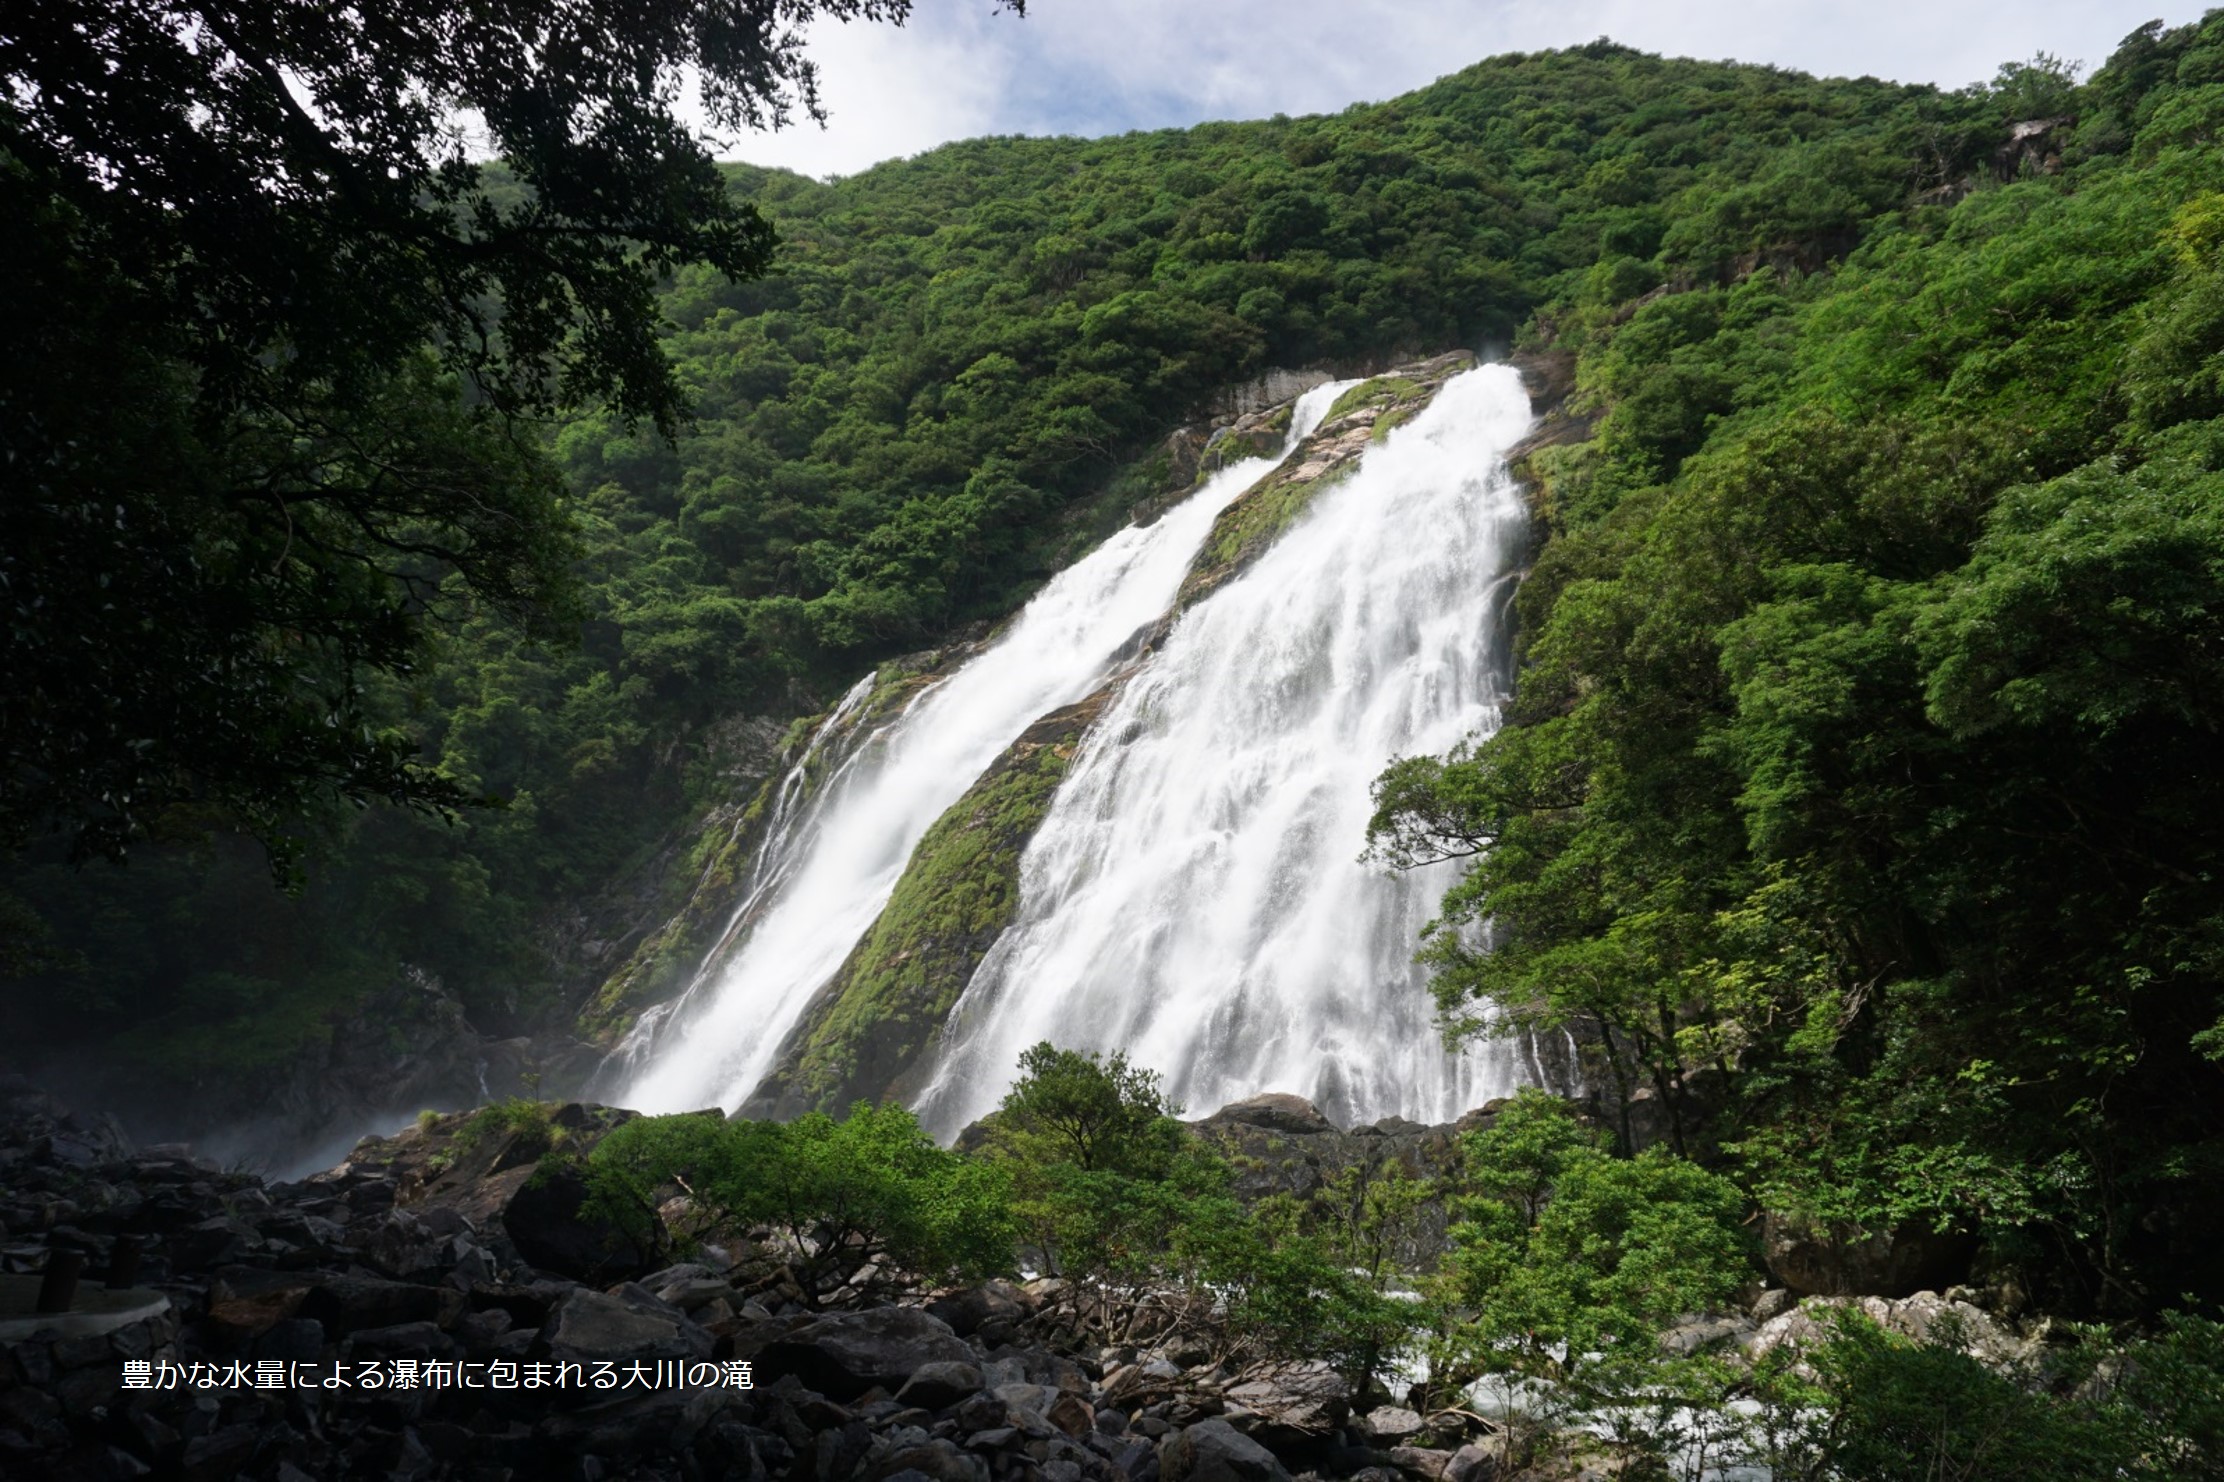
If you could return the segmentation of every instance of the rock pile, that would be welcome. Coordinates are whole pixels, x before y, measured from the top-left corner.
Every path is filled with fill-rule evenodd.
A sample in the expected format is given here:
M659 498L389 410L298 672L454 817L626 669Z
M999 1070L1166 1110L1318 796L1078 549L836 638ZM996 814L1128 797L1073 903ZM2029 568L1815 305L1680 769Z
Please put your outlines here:
M94 1282L123 1248L139 1250L139 1282L168 1297L169 1310L88 1338L38 1330L0 1347L0 1475L49 1478L471 1478L809 1478L827 1482L982 1482L1036 1476L1063 1482L1271 1482L1298 1472L1479 1482L1496 1474L1496 1455L1465 1419L1358 1405L1348 1384L1321 1365L1224 1369L1197 1343L1078 1351L1038 1321L1050 1284L901 1293L895 1302L816 1311L793 1288L697 1262L641 1270L639 1258L586 1241L582 1261L637 1268L583 1278L535 1265L522 1250L564 1251L533 1178L532 1133L464 1140L459 1117L361 1148L347 1164L297 1183L269 1183L168 1148L129 1149L111 1129L85 1127L45 1097L0 1087L0 1249L10 1270L31 1272L58 1251L79 1251ZM569 1106L551 1120L586 1141L624 1114Z

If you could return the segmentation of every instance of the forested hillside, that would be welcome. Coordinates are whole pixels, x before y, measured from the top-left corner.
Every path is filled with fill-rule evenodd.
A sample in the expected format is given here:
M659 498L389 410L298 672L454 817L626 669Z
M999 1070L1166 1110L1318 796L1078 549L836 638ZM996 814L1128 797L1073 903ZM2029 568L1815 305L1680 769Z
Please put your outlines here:
M1592 1032L1623 1091L1705 1085L1712 1111L1672 1130L1681 1146L1726 1147L1780 1226L1973 1234L2054 1307L2114 1315L2219 1283L2215 1229L2224 1152L2224 915L2219 915L2219 615L2224 609L2224 410L2215 371L2224 342L2224 48L2214 22L2203 32L2141 33L2085 87L2047 101L2062 167L1876 222L1842 266L1813 277L1763 267L1728 284L1698 281L1582 328L1581 399L1604 413L1594 440L1534 459L1540 510L1553 533L1521 598L1525 654L1515 723L1468 753L1405 763L1383 780L1377 844L1395 858L1489 848L1453 896L1428 950L1447 1009ZM1488 918L1488 953L1447 928Z
M488 1032L565 1017L546 958L549 923L718 799L720 722L808 714L874 662L1011 611L1043 576L1164 480L1150 449L1216 391L1275 365L1357 366L1405 351L1514 342L1577 365L1573 411L1597 436L1531 460L1546 548L1526 592L1518 723L1469 757L1412 763L1386 780L1381 846L1391 858L1494 844L1447 911L1497 924L1487 956L1447 930L1430 946L1447 1008L1494 1003L1511 1023L1593 1031L1625 1091L1716 1065L1714 1106L1681 1139L1729 1139L1770 1207L1814 1219L1993 1231L2077 1305L2108 1311L2167 1294L2212 1217L2219 1145L2215 745L2219 284L2224 46L2203 30L2142 34L2083 87L2044 63L1964 94L1663 60L1608 46L1487 62L1404 99L1339 115L1098 140L976 140L828 185L736 167L731 178L783 234L779 273L754 284L684 268L665 290L669 350L696 417L675 443L604 412L549 427L586 584L576 644L530 636L492 609L458 621L411 685L375 697L462 789L506 802L451 822L388 810L333 818L289 898L248 840L174 816L124 870L33 860L14 871L15 1025L195 1080L277 1065L408 969L438 977Z
M104 1066L106 1102L187 1122L272 1113L335 1034L370 1040L373 1079L441 1052L491 1106L419 1123L286 1201L369 1181L359 1224L433 1188L507 1228L632 1241L639 1274L727 1239L779 1269L696 1302L732 1355L800 1313L1027 1269L1104 1381L1156 1373L1159 1437L1242 1411L1234 1355L1332 1369L1410 1476L1495 1476L1540 1412L1624 1429L1557 1436L1664 1476L1718 1423L1786 1478L2217 1476L2224 1140L2224 11L2191 26L2144 26L2091 74L2044 56L1960 92L1660 59L1608 44L1490 60L1380 106L1100 140L977 139L828 183L736 165L632 183L697 225L636 254L605 219L581 281L656 298L659 340L594 342L598 307L474 277L461 319L402 318L385 362L338 339L299 359L146 333L74 277L99 233L59 204L3 242L27 290L0 358L8 489L45 524L0 550L26 682L2 704L0 1031L58 1066ZM1521 494L1479 481L1525 424L1516 377L1494 369L1504 440L1444 454L1431 488L1504 497L1496 554L1519 589L1514 691L1500 730L1383 772L1364 849L1386 871L1461 862L1419 951L1449 1036L1528 1036L1522 1088L1454 1122L1339 1125L1297 1096L1261 1095L1184 1125L1155 1065L1038 1042L998 1110L940 1148L904 1105L828 1104L903 1083L1013 919L1023 855L1098 717L1182 630L1127 615L1047 719L919 814L847 962L799 986L800 1036L760 1094L792 1122L546 1105L530 1042L593 1059L694 961L728 911L779 767L862 675L886 676L831 750L912 697L1097 541L1209 474L1212 419L1285 464L1246 466L1178 600L1305 579L1232 573L1290 530L1330 530L1328 564L1394 572L1406 593L1450 589L1356 556L1310 502L1435 414L1466 349L1522 367L1541 419L1511 455ZM523 166L476 196L437 171L402 199L426 233L468 198L487 232L460 261L540 233L550 191ZM81 1193L99 1138L41 1106L9 1164ZM1308 405L1233 404L1271 371L1360 375L1421 361ZM466 321L490 344L550 337L511 382L454 364ZM205 1178L190 1212L210 1267L249 1247ZM0 201L25 191L37 153L1 102ZM1313 624L1250 618L1218 650L1279 686L1252 635ZM1278 815L1260 892L1285 891L1303 822ZM1314 1458L1342 1420L1279 1433L1254 1410L1236 1418ZM1167 762L1211 764L1263 708ZM10 1205L11 1228L63 1218L40 1191ZM595 1297L618 1266L589 1251L575 1273ZM1479 1379L1506 1385L1507 1415L1474 1414ZM153 1149L133 1177L169 1183L185 1165ZM83 601L87 630L54 623L46 594ZM501 1036L518 1098L483 1079ZM274 1269L304 1247L253 1237Z
M1405 98L1340 114L1088 141L991 139L949 146L830 185L735 167L731 179L783 235L774 277L732 285L711 268L681 269L664 294L669 351L696 417L674 444L609 412L549 425L549 454L565 474L584 590L575 643L529 633L499 610L467 607L408 679L372 698L460 788L507 802L448 822L386 809L331 818L295 898L272 891L257 846L190 815L166 817L126 870L74 871L53 854L14 871L10 910L52 927L25 935L12 1020L53 1041L92 1043L209 1083L276 1062L408 968L440 978L487 1032L513 1031L569 1009L550 988L549 925L720 794L720 722L811 713L871 663L1011 610L1042 576L1158 486L1149 449L1212 392L1275 365L1361 366L1404 351L1597 337L1642 295L1678 288L1673 304L1796 300L1872 230L1936 230L1956 197L2026 167L2000 151L2011 122L2069 109L2065 80L2044 66L2007 68L1998 87L1961 94L1658 58L1604 45L1486 62ZM1703 366L1700 398L1601 383L1632 403L1618 427L1656 418L1648 445L1674 450L1749 391ZM2087 153L2124 146L2124 124L2098 121L2077 135ZM1765 312L1742 353L1764 365L1782 338Z

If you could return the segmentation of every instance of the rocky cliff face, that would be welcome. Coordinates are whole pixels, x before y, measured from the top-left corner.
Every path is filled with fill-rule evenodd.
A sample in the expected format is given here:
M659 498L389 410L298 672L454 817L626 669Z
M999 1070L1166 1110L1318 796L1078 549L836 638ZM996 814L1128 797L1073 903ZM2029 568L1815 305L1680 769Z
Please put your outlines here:
M1448 379L1475 366L1475 357L1460 351L1407 365L1365 381L1338 398L1319 427L1273 472L1221 511L1177 597L1176 612L1200 600L1241 573L1272 545L1322 492L1350 473L1367 447L1423 409Z
M733 791L657 857L663 883L658 911L641 920L605 959L614 965L572 995L579 1005L571 1028L579 1040L606 1052L644 1009L680 993L707 962L714 962L754 923L746 902L770 832L846 759L852 747L934 680L978 651L985 634L973 630L938 648L892 660L873 675L869 690L848 709L798 719L760 753L761 765L734 774ZM578 1091L580 1080L549 1090Z
M1111 695L1109 686L1082 702L1047 715L1019 737L922 839L881 917L806 1010L768 1077L740 1115L788 1119L812 1109L839 1110L858 1100L902 1092L906 1078L935 1040L957 998L1018 907L1020 855L1043 816L1079 741Z

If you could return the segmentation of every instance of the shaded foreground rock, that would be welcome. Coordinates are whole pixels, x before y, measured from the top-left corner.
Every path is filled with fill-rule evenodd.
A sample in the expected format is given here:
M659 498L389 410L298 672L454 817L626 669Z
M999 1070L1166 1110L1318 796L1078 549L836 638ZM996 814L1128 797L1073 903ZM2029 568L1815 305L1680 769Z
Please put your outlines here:
M552 1353L557 1359L622 1361L709 1358L713 1348L712 1335L637 1286L625 1285L604 1293L581 1288L570 1291L553 1309L547 1330Z
M1207 1420L1169 1436L1159 1447L1158 1463L1161 1482L1285 1482L1291 1474L1271 1452L1221 1420Z
M582 1175L569 1167L545 1165L520 1183L501 1213L503 1228L522 1256L539 1268L578 1280L608 1281L641 1274L649 1268L652 1257L632 1236L609 1221L587 1214L588 1188Z
M511 1217L547 1151L582 1152L625 1114L577 1105L487 1119L435 1118L392 1139L366 1140L342 1166L296 1183L270 1185L196 1161L182 1149L140 1155L76 1128L46 1102L26 1109L0 1099L0 1213L14 1261L77 1244L96 1273L126 1225L146 1232L143 1277L167 1303L145 1321L87 1342L47 1330L0 1349L0 1475L300 1479L369 1476L509 1482L543 1478L794 1478L801 1482L995 1482L1040 1476L1066 1482L1270 1481L1356 1457L1384 1458L1351 1421L1349 1387L1322 1364L1259 1365L1231 1373L1196 1335L1169 1334L1155 1348L1099 1350L1064 1334L1052 1281L938 1292L889 1281L899 1304L811 1311L774 1251L714 1252L613 1285L583 1282L530 1260L532 1223ZM1338 1136L1300 1102L1272 1100L1259 1112L1304 1137ZM203 1379L126 1388L124 1362ZM1449 1449L1426 1452L1429 1474L1451 1466ZM258 1387L265 1371L302 1380Z
M765 1348L760 1356L768 1371L791 1374L809 1386L837 1399L848 1399L875 1387L897 1390L918 1370L929 1363L968 1364L974 1353L943 1322L923 1311L891 1307L853 1313L832 1314L801 1327Z

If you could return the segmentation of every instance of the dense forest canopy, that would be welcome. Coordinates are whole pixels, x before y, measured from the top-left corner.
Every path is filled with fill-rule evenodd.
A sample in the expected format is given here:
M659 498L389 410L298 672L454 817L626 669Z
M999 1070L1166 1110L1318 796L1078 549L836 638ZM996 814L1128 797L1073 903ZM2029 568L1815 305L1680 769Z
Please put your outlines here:
M2224 54L2214 22L2175 32L2141 31L2086 85L2048 101L2061 167L1873 221L1846 263L1818 276L1761 266L1729 283L1694 280L1583 326L1582 399L1602 414L1595 439L1533 461L1549 541L1521 598L1524 662L1513 725L1454 758L1406 761L1381 781L1376 846L1397 862L1480 852L1427 948L1441 1003L1477 1031L1550 1026L1592 1033L1621 1092L1712 1082L1716 1113L1675 1133L1695 1153L1725 1138L1764 1208L1823 1227L1983 1232L1993 1256L2040 1276L2051 1304L2121 1315L2220 1279L2212 1241L2224 1155L2224 794L2219 794L2219 616L2224 613L2224 409L2214 376L2224 338L2224 159L2216 148ZM1455 928L1488 919L1488 952Z
M546 960L550 921L667 839L720 788L713 738L732 717L806 715L876 662L1004 615L1152 481L1151 447L1217 390L1276 365L1354 366L1455 345L1516 346L1573 374L1572 441L1528 461L1544 546L1522 597L1523 665L1513 725L1463 754L1405 762L1383 780L1376 846L1388 864L1481 852L1427 948L1447 1012L1588 1035L1614 1091L1704 1089L1678 1144L1731 1158L1747 1195L1788 1220L1982 1234L2066 1307L2116 1315L2219 1280L2208 1249L2224 1143L2216 753L2224 322L2224 21L2138 31L2088 80L2044 56L1961 93L1657 58L1608 44L1487 61L1406 97L1333 115L1088 140L978 139L828 184L732 165L717 186L735 244L781 235L775 271L712 251L593 259L664 316L646 393L492 444L502 393L460 402L442 377L478 377L398 333L362 407L432 451L501 448L529 576L507 589L453 558L344 715L425 785L507 802L448 822L374 810L330 828L301 895L283 899L234 829L257 808L149 810L142 826L174 840L119 871L72 872L54 848L27 855L10 880L13 1021L205 1077L276 1063L406 968L442 979L489 1029L561 1013ZM134 438L197 438L189 338L111 345L91 308L48 326L52 370L11 369L26 396L123 376L159 414L94 439L102 459L154 460ZM302 511L294 465L381 461L314 422L284 439L221 445L281 501L238 500L238 464L215 461L179 511ZM265 515L223 546L261 588L311 558ZM16 242L38 274L72 272L79 221L57 204ZM547 210L525 168L489 212ZM309 591L344 603L354 542ZM253 608L314 640L313 611ZM1490 954L1456 928L1488 918Z

